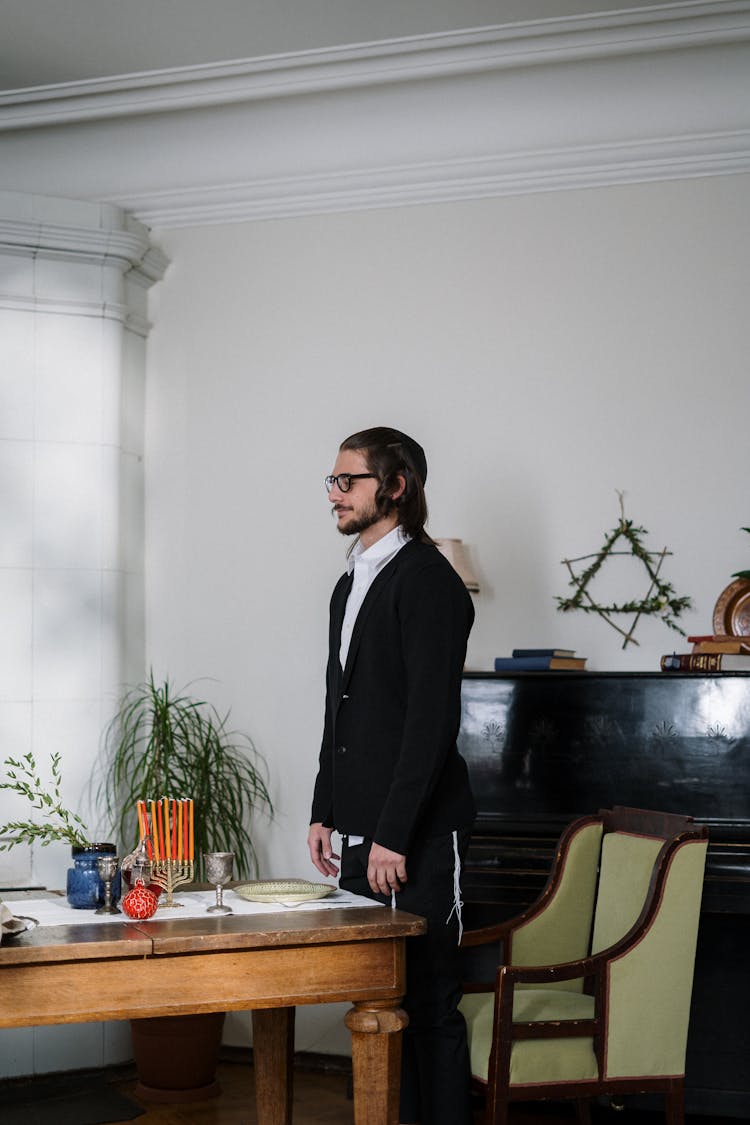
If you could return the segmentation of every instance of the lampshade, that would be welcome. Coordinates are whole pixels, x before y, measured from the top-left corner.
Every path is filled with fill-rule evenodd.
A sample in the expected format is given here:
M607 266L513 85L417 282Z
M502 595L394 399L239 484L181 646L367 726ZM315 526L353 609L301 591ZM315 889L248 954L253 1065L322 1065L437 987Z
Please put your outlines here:
M479 583L473 571L466 547L461 539L453 538L441 538L434 541L441 553L450 563L456 571L469 592L479 592Z

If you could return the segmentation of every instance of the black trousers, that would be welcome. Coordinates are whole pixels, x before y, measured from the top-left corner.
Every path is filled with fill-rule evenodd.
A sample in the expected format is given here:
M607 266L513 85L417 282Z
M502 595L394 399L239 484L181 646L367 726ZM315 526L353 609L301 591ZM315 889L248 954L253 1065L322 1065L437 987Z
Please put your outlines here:
M406 860L408 881L395 896L396 907L427 919L427 933L406 941L407 992L402 1004L410 1019L403 1036L400 1120L404 1125L471 1125L470 1070L465 1020L457 1008L462 994L458 954L458 919L453 908L455 859L453 837L451 833L419 841ZM366 876L371 839L353 847L343 840L340 887L390 905L390 898L371 892ZM461 863L469 841L470 829L458 830L458 849Z

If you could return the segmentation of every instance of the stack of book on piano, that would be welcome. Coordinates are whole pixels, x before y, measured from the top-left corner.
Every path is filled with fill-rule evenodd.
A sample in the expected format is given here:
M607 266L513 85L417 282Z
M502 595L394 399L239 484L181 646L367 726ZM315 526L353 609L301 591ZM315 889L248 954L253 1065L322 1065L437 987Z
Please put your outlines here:
M693 645L691 653L674 653L661 656L661 670L689 672L742 671L750 672L750 636L718 635L690 636L686 639Z
M512 656L495 658L495 672L522 671L540 671L553 670L560 671L585 669L586 658L576 656L574 650L558 648L517 648L512 650Z

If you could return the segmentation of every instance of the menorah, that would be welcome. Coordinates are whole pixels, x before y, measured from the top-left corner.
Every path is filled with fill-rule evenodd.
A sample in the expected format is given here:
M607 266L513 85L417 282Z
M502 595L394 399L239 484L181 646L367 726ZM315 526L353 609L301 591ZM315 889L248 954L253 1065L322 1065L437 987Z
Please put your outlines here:
M194 801L188 798L175 799L166 796L158 800L148 802L144 799L137 802L137 811L141 842L146 851L150 868L150 882L160 886L166 895L159 905L168 908L183 905L174 901L174 891L179 886L193 881L195 872L194 855Z
M192 882L194 878L194 862L189 860L171 859L153 859L151 863L151 871L150 882L156 884L166 892L166 898L160 900L159 906L167 908L183 906L183 904L174 901L173 897L174 891L178 886L188 882Z

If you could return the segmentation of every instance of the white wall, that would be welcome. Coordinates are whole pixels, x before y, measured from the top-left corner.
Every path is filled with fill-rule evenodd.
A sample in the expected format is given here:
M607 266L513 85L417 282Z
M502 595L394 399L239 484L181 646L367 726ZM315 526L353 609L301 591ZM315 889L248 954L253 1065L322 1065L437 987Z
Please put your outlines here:
M159 253L151 254L146 232L115 207L0 190L0 620L0 763L32 752L41 778L50 779L50 755L61 755L62 803L83 816L91 840L111 838L112 829L91 790L92 767L105 723L111 718L122 684L142 677L144 668L143 433L146 287L158 276ZM58 1027L0 1030L0 1077L75 1067L83 1044L90 1066L117 1061L130 1055L128 1023L87 1024L77 1037ZM0 888L65 887L71 845L57 842L47 847L20 845L0 854ZM0 822L44 818L25 798L0 789Z
M673 550L663 569L678 593L692 595L696 609L683 617L687 632L710 631L713 604L734 570L749 565L745 437L750 397L746 368L748 275L747 176L733 176L155 233L173 265L152 295L147 398L147 649L156 671L179 681L213 676L202 689L250 733L269 763L277 819L255 828L263 876L314 876L304 844L320 732L328 598L346 549L330 524L322 482L343 436L366 425L391 424L415 435L427 449L432 534L462 537L469 546L482 584L468 665L485 669L515 645L563 644L587 656L592 670L657 670L660 655L686 643L662 624L644 619L626 652L615 632L594 616L559 614L554 598L568 592L562 559L595 551L619 517L617 490L625 490L626 514L648 529L650 547ZM298 1048L346 1050L338 1016L330 1012L299 1015ZM605 596L639 597L646 593L641 571L624 559Z

